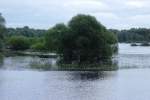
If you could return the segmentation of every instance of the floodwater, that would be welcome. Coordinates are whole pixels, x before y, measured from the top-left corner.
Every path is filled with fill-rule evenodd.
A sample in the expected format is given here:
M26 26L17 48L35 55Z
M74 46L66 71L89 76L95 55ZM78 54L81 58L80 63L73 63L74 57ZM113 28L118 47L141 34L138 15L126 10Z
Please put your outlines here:
M128 44L119 44L119 52L116 58L118 65L119 69L116 71L93 72L81 71L47 71L31 69L30 66L34 66L39 65L38 61L44 62L43 65L47 65L51 64L53 66L56 60L52 59L37 58L29 57L6 57L2 58L0 64L1 68L0 73L0 100L149 100L150 98L150 85L149 87L150 81L150 47L132 47Z

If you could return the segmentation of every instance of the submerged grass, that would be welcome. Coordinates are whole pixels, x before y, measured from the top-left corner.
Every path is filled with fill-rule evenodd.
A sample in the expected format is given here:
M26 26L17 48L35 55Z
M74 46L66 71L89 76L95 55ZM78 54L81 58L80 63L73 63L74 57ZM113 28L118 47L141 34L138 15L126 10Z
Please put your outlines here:
M58 63L52 64L51 58L51 56L49 60L44 54L44 57L43 57L35 56L35 54L32 54L32 57L34 57L34 56L36 57L32 59L29 63L30 63L29 65L31 69L42 70L47 71L45 70L50 71L110 71L117 70L118 68L117 64L107 61L102 63L90 64L66 64L60 63L62 64ZM17 51L18 52L7 52L7 55L12 56L16 56L16 54L20 56L27 56L31 56L31 52L29 55L27 53L27 55L21 52L21 53ZM54 55L55 56L54 58L57 62L57 58L55 58L57 56L55 55Z
M117 70L118 69L117 65L113 64L115 65L100 64L81 64L83 65L75 64L60 64L58 70L73 71L110 71Z
M41 58L43 59L37 60L38 59L34 59L30 62L30 66L32 69L45 70L51 70L52 66L52 62L47 59Z
M31 61L30 65L32 69L44 70L55 71L113 71L118 69L118 68L117 64L111 64L113 65L105 64L81 64L83 65L79 64L81 65L77 64L58 64L52 65L52 63L48 61Z

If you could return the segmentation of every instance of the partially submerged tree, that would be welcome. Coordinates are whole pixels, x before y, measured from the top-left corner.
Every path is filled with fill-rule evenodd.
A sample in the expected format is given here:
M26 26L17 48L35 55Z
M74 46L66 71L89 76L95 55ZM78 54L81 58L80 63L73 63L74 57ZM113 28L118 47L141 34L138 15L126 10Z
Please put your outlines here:
M62 58L63 62L68 63L73 63L73 62L81 64L82 63L97 63L105 59L107 59L111 57L113 53L112 50L111 45L117 43L117 39L115 35L107 30L102 24L97 21L95 17L88 15L78 15L74 17L73 17L69 23L68 25L69 31L68 33L64 34L62 34L61 45L60 53Z
M95 17L88 15L84 15L80 14L72 18L70 22L69 21L68 26L67 26L63 24L58 24L52 28L48 30L48 31L45 37L46 47L51 51L56 51L60 56L60 60L64 63L70 64L73 63L82 64L84 63L89 64L94 63L98 63L103 60L111 58L113 51L112 46L117 43L117 40L116 35L111 32L108 31L101 23L97 21Z

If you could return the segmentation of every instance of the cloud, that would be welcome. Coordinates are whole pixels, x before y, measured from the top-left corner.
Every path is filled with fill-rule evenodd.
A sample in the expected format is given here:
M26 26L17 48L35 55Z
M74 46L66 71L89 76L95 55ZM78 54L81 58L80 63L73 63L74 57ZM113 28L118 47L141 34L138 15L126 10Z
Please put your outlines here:
M147 3L142 1L136 0L133 0L129 1L125 4L133 8L143 8L146 4Z
M119 28L119 29L135 27L150 27L150 22L148 21L150 17L149 15L150 13L150 0L23 0L10 0L0 0L0 10L5 18L7 22L7 26L10 27L20 27L27 25L31 27L38 28L46 28L46 29L56 24L57 23L62 22L67 23L71 18L73 16L79 13L88 14L90 14L96 17L103 24L107 27L110 28Z

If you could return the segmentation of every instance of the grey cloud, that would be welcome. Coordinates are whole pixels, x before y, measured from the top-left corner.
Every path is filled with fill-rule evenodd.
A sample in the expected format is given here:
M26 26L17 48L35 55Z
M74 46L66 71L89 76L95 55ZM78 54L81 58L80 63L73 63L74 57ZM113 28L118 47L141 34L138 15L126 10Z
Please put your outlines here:
M62 22L67 23L67 21L69 21L71 17L79 13L90 14L96 17L103 24L107 27L110 28L119 28L117 29L136 27L150 27L150 20L149 22L150 16L150 10L149 4L150 6L150 0L24 0L26 1L18 0L0 0L0 13L1 11L6 19L8 28L9 27L16 27L28 25L28 26L36 28L48 28L52 26L57 23Z

